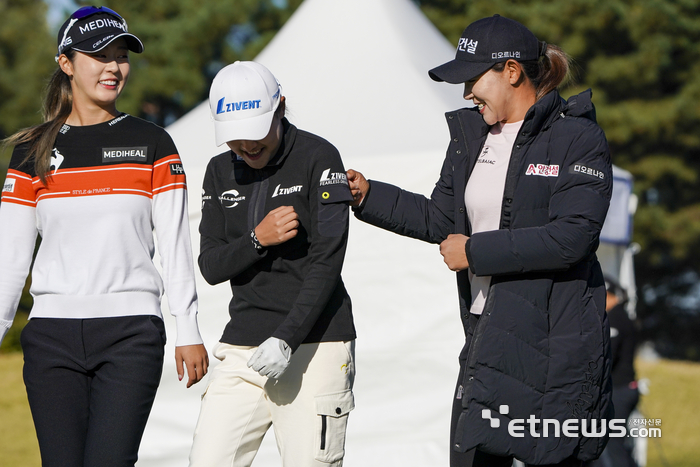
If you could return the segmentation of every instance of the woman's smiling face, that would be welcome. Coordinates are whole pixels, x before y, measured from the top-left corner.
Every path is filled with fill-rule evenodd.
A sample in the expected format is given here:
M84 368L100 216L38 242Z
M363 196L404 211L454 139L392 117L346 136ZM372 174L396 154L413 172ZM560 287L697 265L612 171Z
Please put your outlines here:
M72 86L73 100L82 104L93 104L103 108L113 107L126 84L130 73L129 52L125 39L119 38L100 51L90 54L77 51L69 66Z
M473 101L479 108L479 112L482 116L486 124L492 125L498 122L509 123L520 120L513 120L510 115L511 111L513 94L513 87L510 82L507 71L496 71L490 68L489 70L470 81L465 82L464 95L464 99Z
M228 147L237 155L241 157L251 168L258 169L264 168L277 152L280 146L283 134L282 116L282 112L277 111L274 116L268 134L261 140L254 141L250 140L235 140L227 142Z

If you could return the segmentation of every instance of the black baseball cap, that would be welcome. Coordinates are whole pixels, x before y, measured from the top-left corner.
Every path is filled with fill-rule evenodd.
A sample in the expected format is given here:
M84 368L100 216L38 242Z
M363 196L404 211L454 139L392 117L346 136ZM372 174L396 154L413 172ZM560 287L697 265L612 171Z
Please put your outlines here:
M128 49L136 53L141 53L144 49L142 42L134 35L129 33L126 21L116 12L106 7L85 6L75 11L64 23L60 29L57 37L58 51L56 58L70 49L88 53L93 53L103 49L114 40L120 37L125 38Z
M481 19L469 25L464 31L458 43L455 59L443 64L429 71L429 76L436 81L457 84L469 81L490 69L497 63L513 59L519 62L538 59L546 47L540 47L540 43L534 34L522 24L514 20L498 15Z

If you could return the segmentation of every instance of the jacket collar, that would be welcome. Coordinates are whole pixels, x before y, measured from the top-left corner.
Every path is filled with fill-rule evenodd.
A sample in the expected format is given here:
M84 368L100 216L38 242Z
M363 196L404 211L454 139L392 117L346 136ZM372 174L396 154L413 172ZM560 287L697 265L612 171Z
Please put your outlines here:
M277 165L281 165L283 161L287 158L293 147L298 130L296 126L291 123L284 116L282 120L283 128L283 135L281 143L277 153L268 164L268 166Z
M596 121L595 110L591 98L593 92L589 89L579 94L572 96L565 102L556 90L549 93L534 104L527 112L520 133L529 138L537 134L544 128L549 127L556 119L564 117L581 117ZM464 130L473 134L466 135L469 139L474 138L480 139L486 136L490 127L485 123L475 107L473 108L465 108L446 113L448 120L452 117L459 117L463 124Z

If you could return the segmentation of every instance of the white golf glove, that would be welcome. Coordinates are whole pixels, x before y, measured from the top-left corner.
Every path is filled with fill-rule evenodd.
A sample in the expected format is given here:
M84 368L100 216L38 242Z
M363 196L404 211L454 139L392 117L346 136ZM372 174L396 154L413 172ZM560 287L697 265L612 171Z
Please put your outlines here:
M246 365L257 372L261 375L277 379L282 375L288 366L291 356L291 350L288 344L284 341L274 337L270 337L261 344Z

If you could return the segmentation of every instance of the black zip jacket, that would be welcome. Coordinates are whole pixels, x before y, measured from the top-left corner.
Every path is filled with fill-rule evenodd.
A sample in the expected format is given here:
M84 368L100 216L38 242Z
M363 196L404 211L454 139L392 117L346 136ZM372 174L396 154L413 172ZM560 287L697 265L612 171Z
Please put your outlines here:
M230 280L233 296L229 306L230 319L220 341L234 345L258 345L271 336L284 340L294 351L303 343L352 340L356 337L351 308L351 301L340 276L348 238L348 202L351 198L343 165L337 149L322 138L300 130L283 118L284 134L279 151L263 169L253 169L230 150L210 160L204 177L199 266L204 277L211 285ZM293 206L300 223L297 236L284 243L259 250L253 244L251 232L269 212L281 206Z
M452 232L471 236L465 247L471 271L478 276L493 276L484 309L470 344L459 357L465 368L462 399L463 411L459 418L453 448L462 452L475 447L495 455L510 455L530 464L553 464L573 455L584 461L598 457L608 437L555 437L551 427L548 436L531 436L527 423L522 437L513 437L507 432L510 419L556 419L561 426L566 419L586 420L589 432L592 420L612 419L609 330L605 309L605 293L602 273L595 254L612 191L612 172L607 142L601 129L596 125L590 90L564 101L555 91L548 94L529 109L512 150L503 197L500 230L471 234L464 198L466 185L489 129L476 109L463 109L446 114L452 141L431 199L371 180L371 192L355 215L362 220L400 234L439 244ZM466 331L471 301L468 271L460 271L457 276L462 321ZM492 428L481 412L486 409L500 421L500 427ZM509 406L508 414L499 414L501 404Z

